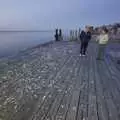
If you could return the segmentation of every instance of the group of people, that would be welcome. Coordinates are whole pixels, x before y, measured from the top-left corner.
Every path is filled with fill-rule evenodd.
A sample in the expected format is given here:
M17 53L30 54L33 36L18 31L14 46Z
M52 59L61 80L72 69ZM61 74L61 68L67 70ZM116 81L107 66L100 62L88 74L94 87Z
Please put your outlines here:
M109 39L108 34L108 32L107 27L106 29L105 27L101 29L100 32L100 33L96 39L96 41L97 41L99 46L98 47L98 51L97 58L95 59L100 60L104 60L104 57L105 49ZM80 52L80 56L85 56L86 54L87 49L89 42L90 41L92 36L91 33L89 26L86 26L84 31L83 29L80 34L81 45Z
M61 29L57 30L59 29L56 29L55 34L55 41L61 41L63 39L62 34L62 30Z
M80 31L80 30L79 28L79 32L75 32L76 38L77 36L79 40L80 38L81 43L80 52L80 56L86 56L86 52L90 41L92 37L90 26L86 26L85 29L85 30ZM103 60L104 58L105 49L109 39L108 35L108 31L107 28L103 27L105 28L100 28L102 29L98 32L100 33L96 39L96 42L97 40L99 46L98 47L98 51L97 58L95 59L99 60ZM62 31L63 30L59 29L60 30L56 29L55 36L55 40L57 41L61 41L63 39L62 35ZM70 34L73 35L73 31L70 31Z

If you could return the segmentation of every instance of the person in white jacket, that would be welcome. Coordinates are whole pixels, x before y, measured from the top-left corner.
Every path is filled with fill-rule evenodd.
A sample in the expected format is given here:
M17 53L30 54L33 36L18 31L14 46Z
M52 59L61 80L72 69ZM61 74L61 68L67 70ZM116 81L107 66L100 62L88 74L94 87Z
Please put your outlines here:
M97 60L104 60L104 57L105 49L109 39L108 34L108 30L105 28L104 27L101 31L101 33L97 40L99 44L97 58Z

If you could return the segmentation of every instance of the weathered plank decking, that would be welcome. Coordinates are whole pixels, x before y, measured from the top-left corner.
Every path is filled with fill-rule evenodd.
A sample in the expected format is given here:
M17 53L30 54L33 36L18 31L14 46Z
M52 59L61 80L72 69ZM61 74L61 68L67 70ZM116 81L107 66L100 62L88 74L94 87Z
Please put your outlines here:
M18 56L19 58L12 60L1 61L2 66L3 70L0 77L0 120L120 120L120 72L116 68L108 57L106 58L106 62L100 61L96 61L96 53L97 47L95 43L91 43L88 49L88 55L85 57L79 57L79 44L74 42L56 42L42 47L29 50L25 53Z

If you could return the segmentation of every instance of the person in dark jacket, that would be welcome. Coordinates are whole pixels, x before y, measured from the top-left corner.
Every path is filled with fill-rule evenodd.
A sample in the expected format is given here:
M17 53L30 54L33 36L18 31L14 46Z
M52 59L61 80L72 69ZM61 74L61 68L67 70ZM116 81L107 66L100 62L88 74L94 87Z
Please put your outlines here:
M58 41L59 40L58 29L56 29L55 34L55 41Z
M63 40L62 39L62 31L63 30L59 29L59 41Z
M86 55L86 51L88 46L88 44L91 38L91 34L90 30L88 26L86 26L85 29L85 31L81 31L80 35L81 45L80 52L80 56L85 56Z

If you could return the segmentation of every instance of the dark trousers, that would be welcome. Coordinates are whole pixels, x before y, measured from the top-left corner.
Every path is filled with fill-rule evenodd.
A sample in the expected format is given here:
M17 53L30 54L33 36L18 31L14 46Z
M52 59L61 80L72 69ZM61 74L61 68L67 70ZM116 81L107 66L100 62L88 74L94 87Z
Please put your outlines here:
M55 36L55 41L59 41L59 40L58 36Z
M85 55L86 53L87 48L88 46L88 42L81 42L81 44L80 53Z

